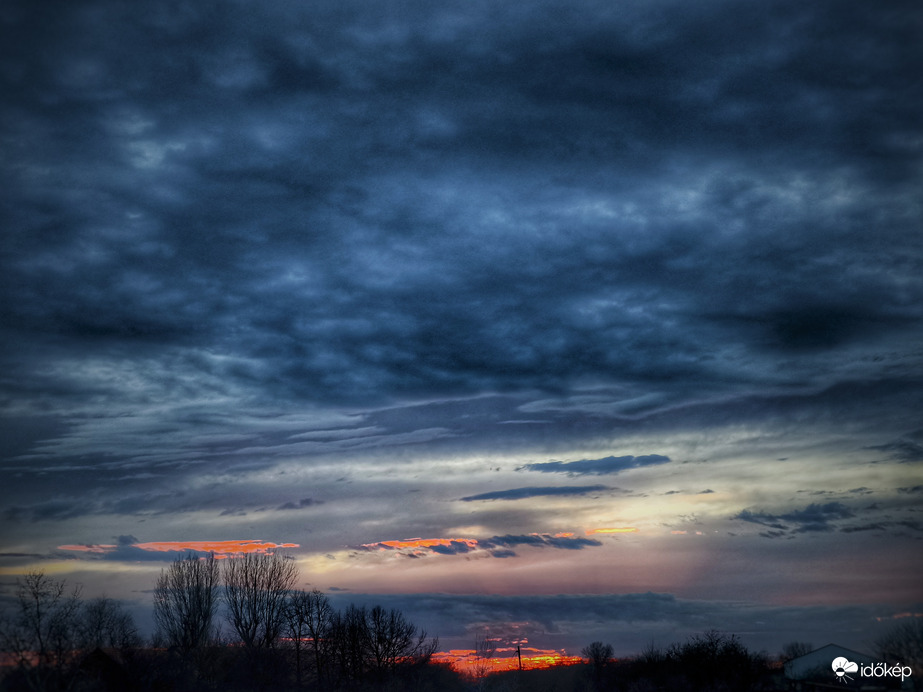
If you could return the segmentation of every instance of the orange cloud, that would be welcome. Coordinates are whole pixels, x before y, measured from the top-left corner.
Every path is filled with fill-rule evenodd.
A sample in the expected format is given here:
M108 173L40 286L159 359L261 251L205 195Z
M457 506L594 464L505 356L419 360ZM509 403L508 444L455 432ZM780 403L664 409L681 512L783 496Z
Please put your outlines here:
M230 540L228 541L193 541L136 543L131 546L143 550L155 552L192 551L214 553L217 558L222 558L241 555L250 553L265 554L280 548L293 548L300 547L299 544L289 543L280 543L265 542L261 540Z
M450 547L454 543L462 543L468 546L469 549L474 549L478 547L478 543L477 539L465 538L433 538L429 539L415 538L414 539L396 540L390 540L367 544L363 544L362 547L369 548L377 548L380 550L410 548L430 548L439 546L444 547Z
M494 536L489 538L417 538L397 540L388 540L365 544L357 547L369 551L405 551L401 554L421 556L431 553L446 555L466 554L477 550L484 551L496 557L514 557L513 548L524 547L581 549L585 547L603 545L596 540L578 537L572 532L561 532L556 534L536 533L517 535Z
M602 528L590 529L586 531L586 535L603 534L635 533L639 531L639 529L635 527L620 527L616 528Z
M266 542L262 540L228 540L226 541L174 541L135 543L123 547L132 548L150 552L179 552L188 551L212 553L219 559L251 553L266 554L281 548L298 548L300 544ZM97 545L62 545L57 549L79 552L86 552L98 554L107 554L116 550L120 546L105 544Z

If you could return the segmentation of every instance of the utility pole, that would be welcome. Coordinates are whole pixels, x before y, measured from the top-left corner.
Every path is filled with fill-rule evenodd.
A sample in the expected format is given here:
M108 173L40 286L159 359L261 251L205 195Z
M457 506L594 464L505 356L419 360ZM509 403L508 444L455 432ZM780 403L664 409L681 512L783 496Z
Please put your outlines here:
M522 663L521 652L521 648L520 644L517 644L517 651L519 670L521 671L523 670Z

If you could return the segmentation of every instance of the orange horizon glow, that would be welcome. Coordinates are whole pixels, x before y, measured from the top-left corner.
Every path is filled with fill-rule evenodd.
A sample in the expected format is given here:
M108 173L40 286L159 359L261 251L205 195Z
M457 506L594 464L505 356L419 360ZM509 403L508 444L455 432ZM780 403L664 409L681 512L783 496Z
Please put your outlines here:
M602 528L588 529L585 535L606 534L633 533L639 532L638 527L617 527L615 528Z
M134 543L124 546L151 552L179 552L188 551L212 553L216 559L220 559L247 554L266 554L281 548L298 548L301 544L267 542L260 539L250 539L248 540L201 541L169 541L138 543ZM58 546L59 550L100 554L106 554L117 550L119 546L110 544L94 544L92 545L64 545Z
M453 650L435 653L432 658L434 662L447 664L461 674L474 676L519 669L519 657L515 654L516 648L503 648L497 650L503 652L512 652L514 655L495 656L488 658L477 658L475 651L471 649ZM579 656L570 656L563 650L538 649L530 647L521 647L523 670L545 669L556 666L582 664L586 660Z

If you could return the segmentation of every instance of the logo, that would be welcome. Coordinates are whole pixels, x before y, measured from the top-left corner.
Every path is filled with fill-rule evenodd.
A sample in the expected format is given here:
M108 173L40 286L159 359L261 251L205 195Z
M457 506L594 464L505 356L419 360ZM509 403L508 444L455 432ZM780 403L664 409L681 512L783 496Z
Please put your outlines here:
M857 663L851 662L844 657L838 657L832 661L832 667L838 680L843 683L853 678L846 673L854 673L858 672L859 667Z
M898 664L892 666L884 663L866 664L860 666L856 663L850 661L844 657L836 657L832 663L832 668L838 681L845 684L854 679L848 673L857 673L864 678L879 678L890 677L899 678L902 682L913 674L910 666Z

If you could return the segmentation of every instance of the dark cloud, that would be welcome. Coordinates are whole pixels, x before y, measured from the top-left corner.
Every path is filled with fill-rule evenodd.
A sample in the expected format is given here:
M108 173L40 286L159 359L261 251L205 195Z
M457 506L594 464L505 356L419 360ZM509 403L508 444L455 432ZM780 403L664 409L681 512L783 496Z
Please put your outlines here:
M296 502L286 502L275 509L280 510L292 510L301 509L318 505L323 504L323 501L310 498L304 498Z
M785 534L794 524L793 533L803 533L833 531L834 527L830 522L850 518L855 516L852 510L837 501L823 504L812 503L803 509L776 515L764 512L753 512L749 510L743 510L732 518L762 525L777 530L760 534L768 537L778 537Z
M916 432L906 436L904 438L880 445L871 446L870 449L885 452L889 454L889 458L902 463L914 463L923 461L923 431L916 431Z
M515 500L535 497L554 496L564 496L583 495L601 492L614 489L603 485L594 485L590 486L578 486L566 487L562 486L546 487L525 487L499 491L493 491L460 498L463 501L467 502L485 500Z
M526 464L518 470L536 471L546 473L567 473L573 475L582 475L593 474L597 475L614 474L629 469L670 463L669 457L653 454L640 456L611 456L599 459L568 462L555 461Z
M464 554L470 552L471 548L468 543L461 541L452 541L446 545L435 545L430 548L434 553L447 555L460 554Z
M599 541L576 536L569 533L553 534L539 533L497 536L484 539L416 539L405 541L387 541L359 546L357 549L368 552L383 551L398 551L405 555L418 557L427 552L442 555L452 555L465 554L478 550L486 550L493 557L505 558L518 556L511 548L522 546L543 548L548 547L567 550L579 550L589 547L595 547L603 545Z
M258 20L194 10L168 18L152 7L132 12L102 1L46 13L24 4L6 17L13 38L4 52L5 119L18 146L8 161L3 315L12 347L27 338L40 348L20 357L22 390L42 390L42 363L74 352L134 364L144 351L170 355L172 375L159 385L170 392L193 380L223 393L260 388L286 400L349 401L435 392L460 393L521 387L564 387L584 377L650 383L679 378L714 382L727 372L710 356L715 342L738 344L767 366L795 351L822 353L912 329L919 313L914 211L899 202L911 187L920 109L912 95L919 48L902 16L911 5L880 13L858 3L764 10L711 2L661 23L639 3L623 16L590 4L568 13L542 3L529 12L470 5L461 20L445 7L418 5L399 20L349 4L345 8L257 9ZM60 393L84 391L74 378L62 378ZM842 40L818 41L819 26ZM478 242L485 233L503 243Z
M498 536L479 542L481 546L489 549L498 547L505 548L512 548L518 546L550 547L571 550L579 550L588 547L601 546L602 543L594 539L564 535L531 534L527 535L514 535Z

